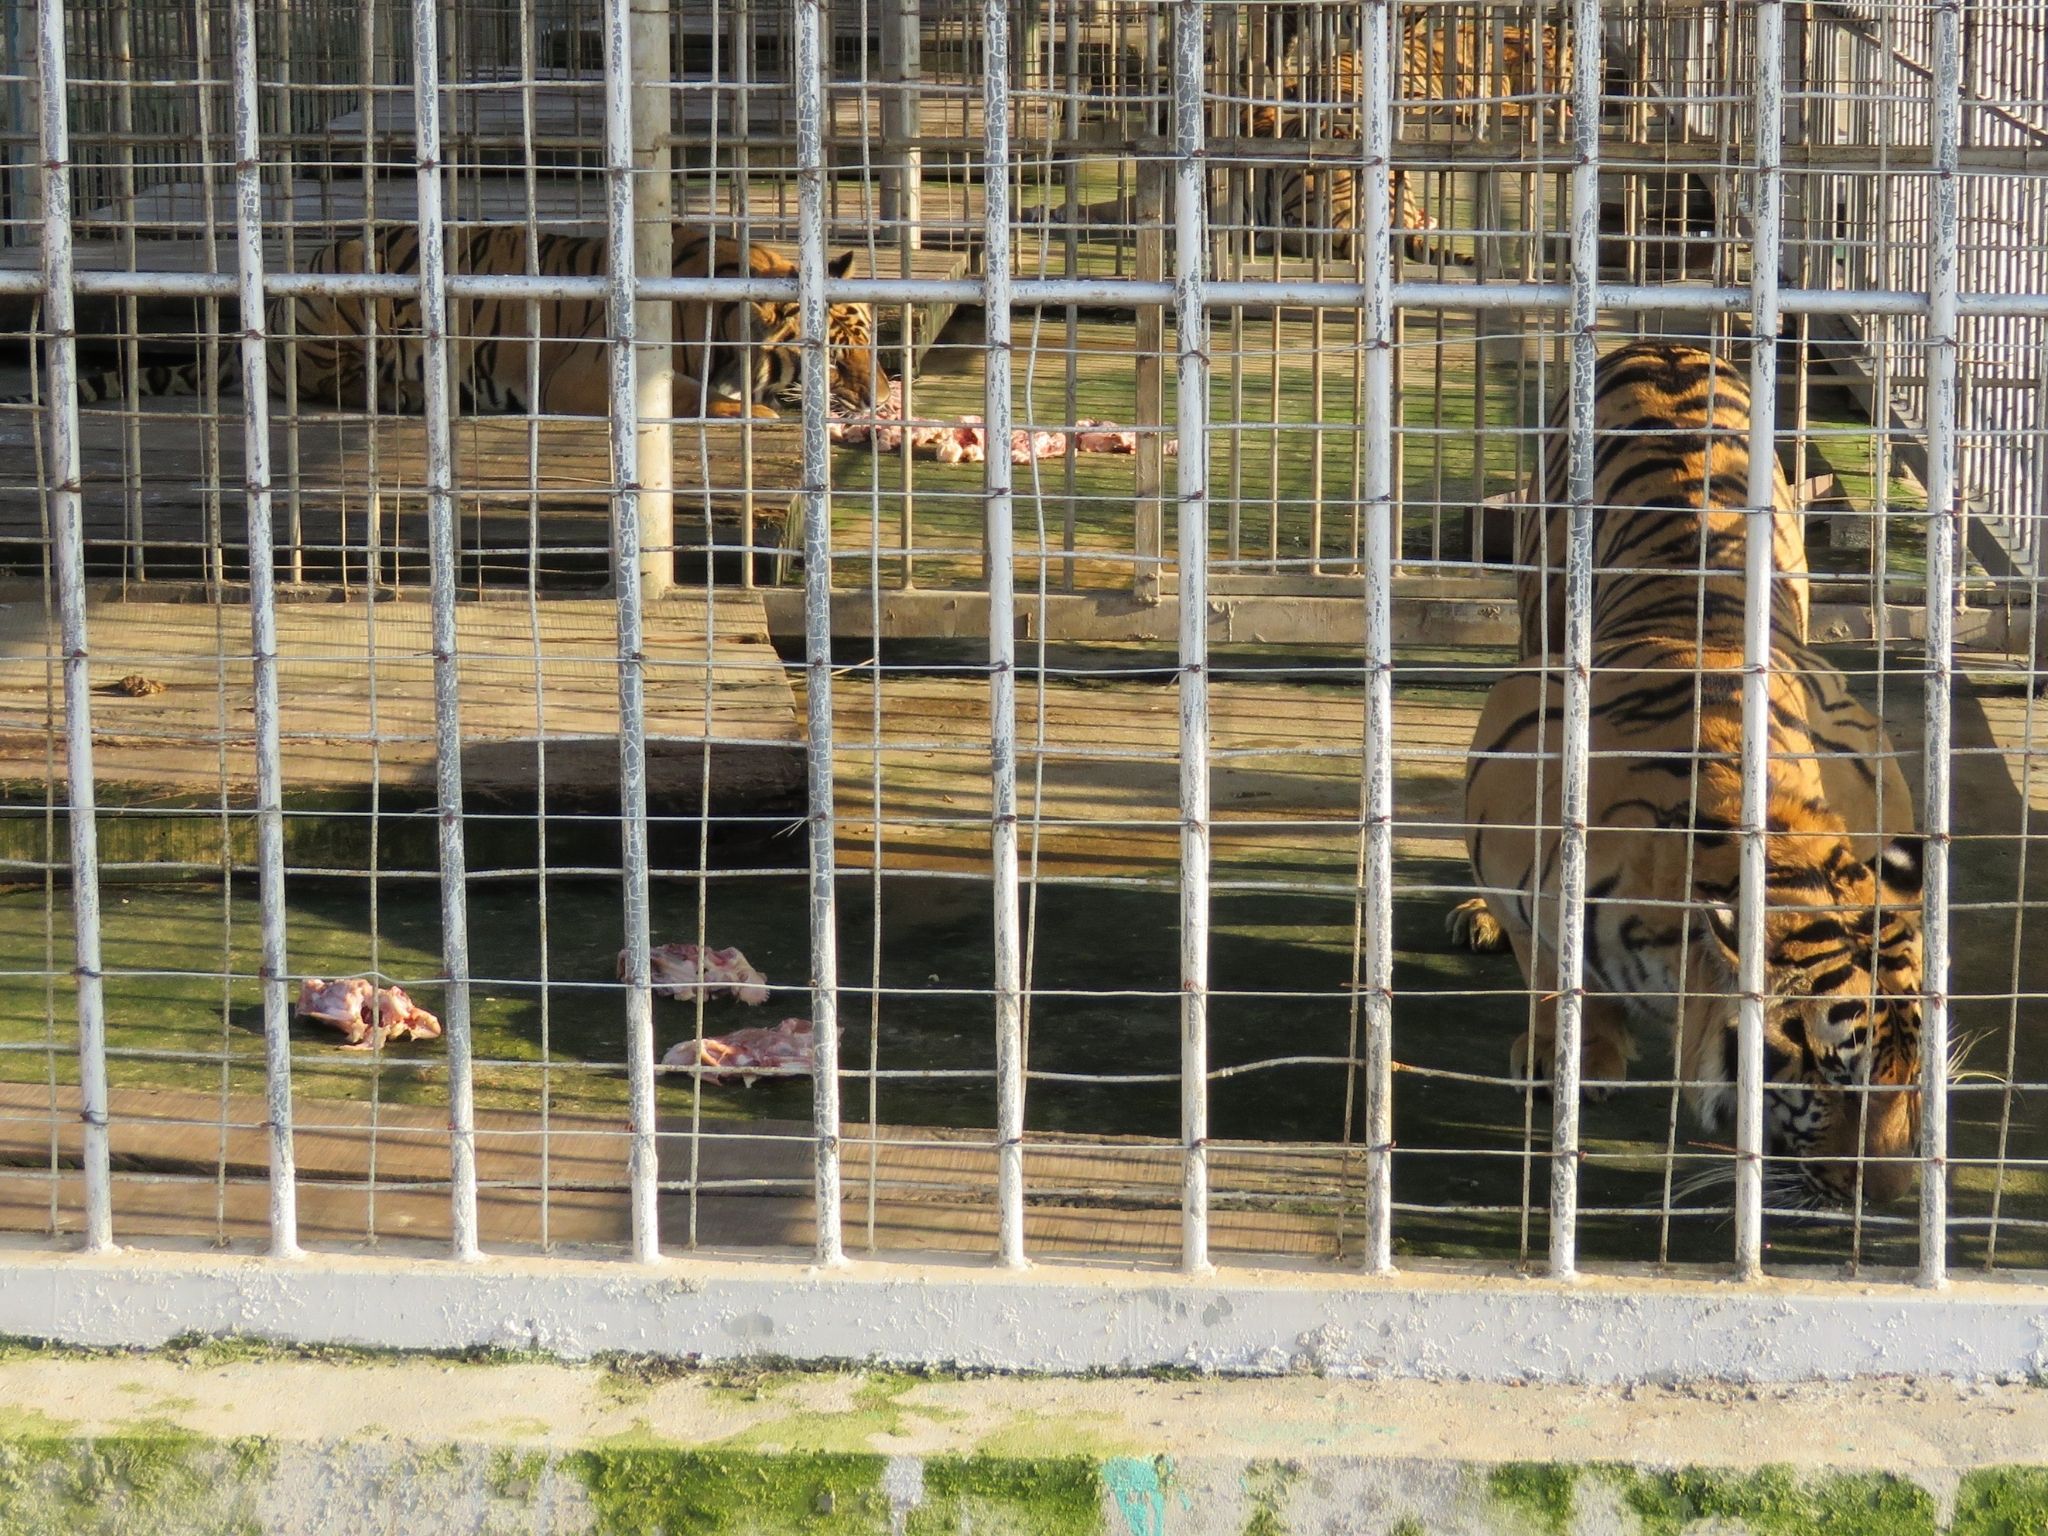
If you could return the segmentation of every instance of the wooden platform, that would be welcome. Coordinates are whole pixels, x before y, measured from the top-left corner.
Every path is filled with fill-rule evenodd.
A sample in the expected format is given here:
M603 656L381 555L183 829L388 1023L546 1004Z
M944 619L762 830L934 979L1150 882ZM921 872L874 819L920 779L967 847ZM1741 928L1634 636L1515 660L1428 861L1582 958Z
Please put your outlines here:
M260 1096L116 1088L109 1101L117 1241L189 1237L258 1245L268 1238L267 1135ZM339 1244L388 1239L448 1240L448 1134L445 1110L395 1104L371 1106L298 1097L294 1105L300 1235L308 1243ZM704 1122L694 1139L676 1089L660 1131L661 1221L665 1248L808 1248L813 1229L811 1126L802 1121ZM480 1241L497 1250L570 1243L624 1246L630 1235L626 1127L615 1120L477 1112ZM993 1253L996 1235L994 1134L846 1124L842 1129L845 1239L851 1250ZM1174 1146L1122 1137L1098 1140L1032 1135L1026 1148L1027 1240L1037 1255L1172 1258L1179 1253L1180 1152ZM1337 1205L1349 1203L1355 1232L1363 1160L1339 1147L1214 1146L1211 1151L1212 1245L1219 1253L1331 1257L1338 1251ZM71 1234L82 1228L82 1184L76 1089L0 1084L0 1231Z
M209 419L200 400L190 396L146 400L131 420L121 406L92 407L81 412L85 559L89 575L180 579L206 576L215 547L229 580L246 576L247 531L240 504L244 443L237 397L222 399L222 420ZM273 534L281 579L361 583L374 537L382 580L419 584L426 578L425 421L418 417L361 418L310 412L296 423L273 401L270 436L275 483ZM528 569L598 584L609 578L609 424L602 420L489 416L459 420L455 432L459 556L463 578L523 582ZM676 545L684 552L738 543L751 459L752 500L768 543L799 486L800 426L793 417L773 421L680 424L674 434ZM34 473L36 412L0 409L0 553L27 571L41 566L45 502ZM701 555L679 554L678 575L702 575ZM0 391L27 377L14 370L0 380Z
M89 622L95 705L95 779L164 796L250 793L255 783L252 665L247 611L237 606L116 602L95 605ZM480 797L524 798L535 788L537 744L545 741L550 803L616 799L617 653L615 605L603 600L550 600L531 619L523 602L465 603L458 614L464 776L467 790ZM428 789L434 777L433 671L429 606L420 596L375 604L285 603L277 609L285 793L349 791L377 782L388 789ZM802 735L792 693L755 597L720 592L714 611L700 594L651 603L645 621L649 794L658 803L695 803L707 751L714 799L749 803L791 799L803 782ZM17 603L0 610L0 782L41 784L53 751L59 773L65 763L62 681L51 664L55 638L38 604ZM113 685L134 672L163 685L161 693L130 698Z

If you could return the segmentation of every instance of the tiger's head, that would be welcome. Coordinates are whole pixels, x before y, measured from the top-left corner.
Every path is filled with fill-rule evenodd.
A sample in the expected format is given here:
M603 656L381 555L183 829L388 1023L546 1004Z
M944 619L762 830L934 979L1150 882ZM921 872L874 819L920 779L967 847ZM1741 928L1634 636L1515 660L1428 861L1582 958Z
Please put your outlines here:
M827 387L834 415L869 414L888 394L892 384L881 364L871 305L841 301L830 305L827 312ZM756 316L756 334L775 345L758 347L754 354L756 397L794 407L801 404L800 313L796 303L760 304ZM828 272L834 279L847 276L857 256L850 250L828 262Z
M1768 1197L1776 1205L1848 1204L1856 1197L1859 1179L1864 1200L1882 1203L1905 1195L1912 1188L1919 1129L1922 844L1917 836L1893 837L1867 865L1853 851L1839 824L1792 831L1774 807L1767 851L1765 1064ZM1698 1100L1705 1119L1724 1126L1733 1116L1738 1070L1738 935L1732 889L1704 892L1704 920L1696 940L1722 974L1721 998L1687 1073L1706 1086Z

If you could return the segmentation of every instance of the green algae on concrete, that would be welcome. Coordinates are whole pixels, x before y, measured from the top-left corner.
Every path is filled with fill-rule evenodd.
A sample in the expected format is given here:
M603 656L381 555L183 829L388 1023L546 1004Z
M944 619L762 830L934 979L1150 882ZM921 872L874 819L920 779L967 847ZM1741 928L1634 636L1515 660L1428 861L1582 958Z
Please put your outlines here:
M2048 1467L2014 1466L1976 1469L1964 1475L1958 1488L1949 1536L2037 1536L2048 1529Z
M1642 1536L1676 1536L1703 1521L1740 1528L1754 1536L1926 1536L1936 1530L1936 1512L1932 1494L1911 1479L1890 1473L1839 1474L1809 1479L1784 1466L1742 1472L1696 1469L1653 1474L1634 1469L1604 1468L1598 1474L1620 1484L1624 1503L1640 1518Z
M1543 1536L1564 1536L1570 1525L1578 1470L1570 1465L1524 1462L1499 1465L1489 1473L1489 1488L1496 1503L1523 1513Z
M1102 1485L1097 1461L1079 1456L1018 1459L972 1456L930 1458L923 1463L922 1502L908 1512L903 1536L950 1536L970 1530L980 1536L1092 1536L1103 1530Z
M885 1458L873 1455L822 1453L767 1455L640 1446L579 1450L566 1463L586 1488L594 1517L593 1536L865 1536L888 1529L888 1503L879 1486Z
M268 1445L256 1436L216 1442L166 1424L144 1423L131 1432L89 1438L0 1434L0 1536L43 1536L56 1532L95 1536L260 1536L255 1502L273 1463Z
M1750 1470L1698 1469L1651 1471L1629 1466L1516 1463L1493 1468L1487 1480L1495 1503L1513 1512L1541 1536L1564 1536L1572 1529L1580 1489L1596 1480L1612 1489L1639 1536L1677 1536L1700 1529L1738 1531L1747 1536L1934 1536L1941 1530L1934 1495L1908 1475L1882 1471L1807 1475L1781 1465ZM2048 1530L2048 1473L2019 1468L2015 1477L1982 1481L1987 1474L1968 1474L1949 1536L2011 1536Z

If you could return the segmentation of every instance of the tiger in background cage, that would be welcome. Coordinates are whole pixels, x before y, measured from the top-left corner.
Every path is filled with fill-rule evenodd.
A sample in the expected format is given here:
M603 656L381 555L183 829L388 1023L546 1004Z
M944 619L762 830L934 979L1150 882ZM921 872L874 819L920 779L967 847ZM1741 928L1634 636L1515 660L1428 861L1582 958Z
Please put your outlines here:
M463 412L606 416L611 404L609 317L604 299L450 297L447 316L453 406ZM269 391L282 398L293 381L302 403L418 415L426 410L426 344L419 298L309 294L270 300L265 317ZM674 410L681 417L777 417L776 403L795 403L801 387L800 321L796 302L688 299L674 305ZM540 232L513 226L449 231L447 266L453 274L506 276L603 277L608 270L605 238ZM875 344L873 313L866 304L835 303L827 311L828 392L839 413L871 411L891 390ZM672 276L794 278L795 264L768 245L740 243L677 227L671 269ZM421 248L417 228L392 225L369 240L350 236L315 249L302 265L309 273L417 277ZM198 361L139 369L132 382L139 397L198 394L204 369ZM80 372L78 398L85 404L123 399L130 381L119 369ZM231 390L240 378L232 349L224 349L218 383ZM828 264L832 276L846 276L855 255L848 251Z
M1474 12L1408 6L1402 15L1399 70L1392 95L1396 109L1428 119L1442 112L1459 125L1471 125L1484 107L1502 121L1521 122L1533 115L1551 114L1561 129L1569 120L1572 49L1567 29L1558 22L1541 23L1532 47L1530 27ZM1285 29L1273 74L1282 100L1318 103L1353 115L1363 110L1363 54L1349 29L1319 28L1296 14ZM1287 7L1289 14L1309 8Z
M1333 160L1304 159L1297 153L1283 160L1253 159L1249 165L1250 211L1254 231L1271 233L1280 252L1307 257L1323 245L1330 255L1346 261L1355 258L1364 221L1358 193L1362 174L1357 167ZM1404 231L1403 248L1412 260L1427 260L1437 249L1429 234L1438 224L1415 195L1407 172L1395 167L1389 171L1390 229ZM1319 136L1308 125L1308 113L1264 104L1247 113L1244 125L1246 138L1300 141ZM1357 124L1341 118L1322 123L1319 138L1340 143L1358 141Z
M1447 103L1455 123L1472 123L1482 103L1505 121L1521 121L1545 101L1556 101L1571 60L1563 29L1548 23L1540 29L1540 46L1532 47L1528 27L1489 24L1483 17L1414 11L1404 19L1397 99L1401 106L1431 114ZM1243 130L1247 138L1355 142L1362 136L1363 56L1354 38L1298 25L1280 52L1272 83L1279 100L1255 105L1244 114ZM1354 257L1362 219L1356 166L1296 158L1252 163L1251 198L1254 225L1272 230L1279 251L1307 256L1322 242L1338 258ZM1396 168L1390 173L1390 224L1409 233L1402 245L1412 259L1469 260L1430 233L1440 227L1416 193L1409 172Z
M1738 1075L1738 897L1750 397L1743 375L1725 360L1688 345L1644 341L1603 357L1594 380L1593 568L1581 1058L1584 1079L1598 1086L1624 1078L1639 1029L1665 1031L1691 1108L1710 1127L1730 1121ZM1893 1198L1908 1189L1918 1129L1921 850L1909 791L1883 726L1851 693L1843 674L1807 646L1809 602L1800 513L1775 462L1767 778L1764 1064L1771 1203L1795 1206ZM1515 1078L1551 1076L1555 1046L1564 688L1564 550L1568 517L1568 395L1552 414L1542 513L1526 518L1521 541L1521 666L1494 684L1475 730L1466 779L1467 848L1482 897L1452 911L1449 935L1462 948L1511 948L1534 998L1532 1019L1509 1053Z

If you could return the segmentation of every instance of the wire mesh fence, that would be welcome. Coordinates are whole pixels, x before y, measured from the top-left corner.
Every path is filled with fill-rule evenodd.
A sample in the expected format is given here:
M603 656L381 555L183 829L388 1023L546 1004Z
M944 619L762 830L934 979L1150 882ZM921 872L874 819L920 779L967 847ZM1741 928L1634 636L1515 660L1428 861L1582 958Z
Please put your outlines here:
M2041 4L1309 2L522 0L488 6L19 0L6 6L0 297L15 317L0 403L0 783L0 1227L125 1244L195 1237L291 1250L428 1237L460 1252L758 1250L1168 1255L1189 1269L1301 1255L1383 1271L1421 1259L1588 1265L2040 1270L2048 1221L2034 825L2048 275Z

